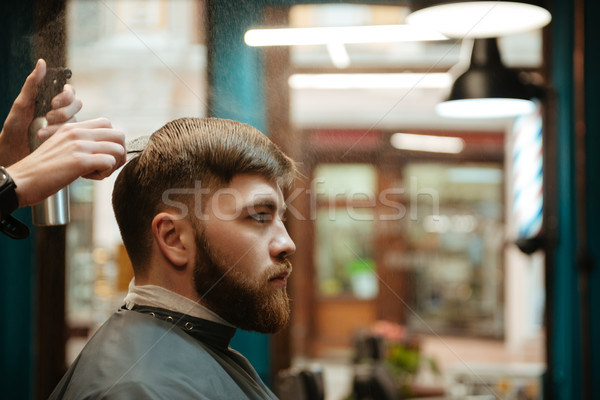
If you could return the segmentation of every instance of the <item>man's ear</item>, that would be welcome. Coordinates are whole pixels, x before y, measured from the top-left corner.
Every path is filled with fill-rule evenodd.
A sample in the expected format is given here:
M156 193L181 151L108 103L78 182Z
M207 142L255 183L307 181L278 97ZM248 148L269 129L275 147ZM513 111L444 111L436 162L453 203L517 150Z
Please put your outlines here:
M181 267L187 264L192 258L194 254L193 252L194 236L195 232L190 222L186 218L182 219L174 214L167 212L161 212L154 217L152 221L152 232L156 243L161 252L170 262L176 266Z

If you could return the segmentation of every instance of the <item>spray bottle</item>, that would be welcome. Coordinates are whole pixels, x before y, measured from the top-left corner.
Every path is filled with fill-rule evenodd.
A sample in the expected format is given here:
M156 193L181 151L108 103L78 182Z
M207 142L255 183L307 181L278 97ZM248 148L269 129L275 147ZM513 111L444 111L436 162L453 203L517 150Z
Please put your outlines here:
M29 128L30 151L34 151L43 142L38 138L37 133L40 129L45 128L48 124L45 116L52 108L51 101L53 97L62 92L63 88L67 81L71 76L71 72L68 68L59 67L55 68L48 68L46 75L40 87L36 100L34 118ZM32 207L33 223L38 226L45 226L66 225L70 220L69 197L69 188L67 186L38 204Z

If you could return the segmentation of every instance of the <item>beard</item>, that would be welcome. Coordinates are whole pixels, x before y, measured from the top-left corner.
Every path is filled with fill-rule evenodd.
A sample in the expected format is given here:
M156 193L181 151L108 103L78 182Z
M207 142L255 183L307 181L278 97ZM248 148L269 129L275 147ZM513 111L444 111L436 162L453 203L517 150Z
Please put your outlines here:
M272 288L269 282L270 278L292 269L291 264L288 259L283 259L267 269L264 274L257 279L252 279L238 270L220 254L216 253L202 231L196 238L197 253L194 274L194 284L201 303L235 326L242 329L264 333L275 333L286 325L290 317L290 301L285 287Z

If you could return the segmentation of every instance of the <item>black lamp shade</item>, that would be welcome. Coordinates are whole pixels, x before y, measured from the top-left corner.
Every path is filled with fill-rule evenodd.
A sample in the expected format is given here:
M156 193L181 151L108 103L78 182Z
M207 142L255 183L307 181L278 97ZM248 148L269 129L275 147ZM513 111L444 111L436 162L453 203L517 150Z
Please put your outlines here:
M487 38L485 39L475 39L472 54L471 63L467 71L458 77L452 87L448 100L474 99L477 98L503 98L526 99L532 98L532 93L521 80L517 71L508 68L503 65L500 56L496 38Z
M532 86L522 82L517 71L505 67L502 63L496 38L484 38L474 40L470 66L467 71L458 77L452 87L448 100L437 105L436 109L437 113L443 116L457 118L487 118L510 117L531 112L535 107L535 103L530 100L534 96Z

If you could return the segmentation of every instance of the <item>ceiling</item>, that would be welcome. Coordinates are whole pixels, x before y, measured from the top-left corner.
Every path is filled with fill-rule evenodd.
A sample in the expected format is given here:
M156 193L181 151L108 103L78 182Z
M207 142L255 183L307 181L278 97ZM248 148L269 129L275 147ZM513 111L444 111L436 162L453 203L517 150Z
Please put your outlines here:
M512 118L486 119L453 119L437 116L434 110L435 105L447 96L451 83L468 65L472 41L451 39L439 41L412 41L358 44L342 44L350 63L344 68L336 68L331 52L326 45L292 46L291 51L292 71L307 73L331 72L342 73L361 72L378 73L449 73L448 82L446 86L428 87L418 84L404 87L318 88L291 88L291 117L294 124L300 128L321 127L345 127L394 130L411 129L436 129L494 131L504 130L512 124ZM345 26L395 24L404 24L404 19L410 11L406 6L337 5L302 5L291 7L290 16L290 27ZM534 70L542 66L542 35L540 30L498 38L503 61L508 67Z

